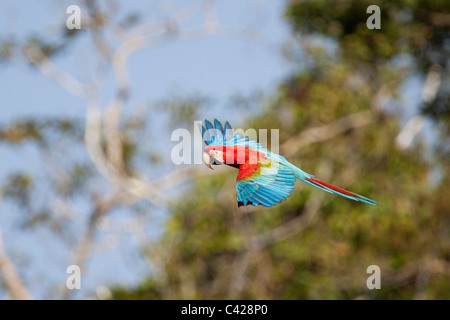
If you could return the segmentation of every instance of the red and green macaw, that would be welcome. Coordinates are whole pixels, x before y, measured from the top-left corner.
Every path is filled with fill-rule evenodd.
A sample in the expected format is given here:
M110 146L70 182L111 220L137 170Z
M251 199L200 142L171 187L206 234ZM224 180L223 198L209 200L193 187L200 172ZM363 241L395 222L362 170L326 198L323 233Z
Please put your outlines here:
M202 136L206 146L203 156L205 164L212 169L211 165L218 165L225 164L239 169L236 182L237 196L237 207L249 205L262 205L268 207L273 206L286 199L294 188L294 182L298 179L316 188L354 200L373 205L379 203L373 200L324 182L305 172L290 163L283 157L264 149L262 145L238 133L234 134L231 126L227 121L224 126L215 118L214 125L209 121L205 119L205 126L201 126Z

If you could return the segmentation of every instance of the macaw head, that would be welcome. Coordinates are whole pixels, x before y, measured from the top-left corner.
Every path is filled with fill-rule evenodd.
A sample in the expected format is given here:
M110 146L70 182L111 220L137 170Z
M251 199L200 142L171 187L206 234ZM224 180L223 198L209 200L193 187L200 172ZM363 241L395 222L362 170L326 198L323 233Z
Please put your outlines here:
M204 149L203 158L206 165L208 168L213 169L211 165L220 165L225 163L225 151L223 146L215 145L212 145L208 146Z
M235 166L234 164L230 164L224 160L227 160L225 142L229 139L235 135L232 128L228 121L223 125L216 119L214 119L214 126L209 120L204 120L205 126L201 125L199 126L202 136L203 140L207 146L204 150L203 157L205 163L211 170L213 165L218 165L225 164Z

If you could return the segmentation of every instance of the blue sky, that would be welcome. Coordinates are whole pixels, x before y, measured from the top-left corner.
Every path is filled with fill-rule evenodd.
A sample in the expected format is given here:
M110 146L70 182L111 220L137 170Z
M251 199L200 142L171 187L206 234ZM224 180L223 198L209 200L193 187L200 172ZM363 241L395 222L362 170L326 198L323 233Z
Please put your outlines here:
M249 92L256 89L271 89L286 73L289 64L280 56L280 45L287 36L287 27L282 20L283 1L252 1L256 3L262 3L262 14L257 23L248 22L257 18L243 14L251 11L250 0L245 6L239 1L218 1L219 21L224 25L239 28L254 25L265 40L260 42L252 41L244 37L220 36L214 35L191 41L180 41L174 40L160 46L139 51L131 57L129 63L134 101L164 98L175 87L188 92L199 92L223 100L236 92ZM22 115L62 114L60 113L77 114L82 111L84 101L70 95L56 84L20 62L10 65L2 65L0 83L7 94L5 104L17 106L13 108L2 107L2 119L7 120ZM49 38L55 35L67 16L64 5L57 5L52 1L42 1L38 4L34 1L2 1L0 9L4 16L0 21L2 29L2 37L13 35L21 39L25 36L44 33ZM89 57L82 43L56 59L57 64L81 79L91 72ZM118 3L124 11L132 12L136 7L141 14L143 23L148 19L155 19L151 13L156 5L138 5L139 1L124 1ZM191 22L186 23L187 27L196 27L201 17L194 16ZM26 95L22 89L26 87ZM64 105L58 103L64 100ZM148 10L150 18L146 16Z
M281 17L285 1L253 1L223 0L217 2L219 22L223 25L240 28L249 26L258 31L264 41L255 41L242 37L212 35L193 41L182 41L174 40L157 47L145 49L132 55L129 61L129 68L131 84L131 100L127 106L129 110L138 105L166 98L177 90L187 93L196 93L213 98L210 108L206 112L206 116L227 115L231 120L240 118L239 114L232 115L225 109L231 95L238 93L248 95L258 89L270 95L278 82L289 73L289 64L280 54L281 46L289 35L288 27ZM84 117L85 111L85 101L68 93L56 83L41 74L25 63L18 56L11 63L0 64L0 85L2 89L1 114L0 123L5 124L14 119L23 117L68 116ZM52 292L53 288L66 282L65 267L70 260L70 255L55 238L39 230L29 233L19 230L13 208L0 202L0 227L4 237L6 249L22 271L33 295L38 298L57 297ZM16 37L19 41L32 34L42 34L57 40L58 26L65 22L67 5L77 4L77 0L67 1L19 1L5 0L0 3L0 38ZM89 273L82 283L83 290L74 297L87 298L99 285L112 283L135 284L150 270L138 251L136 240L131 237L123 237L121 245L90 260ZM57 65L81 80L89 79L93 65L88 40L81 40L72 48L54 60ZM11 148L0 145L0 177L5 177L10 171L23 170L38 171L36 150L28 146ZM185 6L186 1L150 1L117 1L120 15L137 10L141 15L141 23L163 19L172 8ZM114 91L114 82L111 73L102 90L103 104L107 104ZM196 27L202 18L195 14L185 27ZM0 291L0 298L5 298L5 293ZM201 1L190 1L195 5Z

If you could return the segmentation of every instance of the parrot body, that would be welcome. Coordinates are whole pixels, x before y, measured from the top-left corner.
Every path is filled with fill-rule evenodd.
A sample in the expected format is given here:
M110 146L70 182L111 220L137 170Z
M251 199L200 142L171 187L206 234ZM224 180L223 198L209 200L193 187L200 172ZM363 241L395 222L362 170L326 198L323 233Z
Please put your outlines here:
M303 171L289 162L283 157L263 148L260 144L239 134L235 134L227 121L224 126L218 121L214 119L214 126L206 119L205 126L201 127L203 139L207 146L204 150L204 160L206 165L212 169L211 165L225 164L239 169L236 181L237 199L237 207L249 205L262 205L268 207L273 206L286 199L294 188L294 184L297 179L319 189L351 199L373 205L378 202L322 181Z

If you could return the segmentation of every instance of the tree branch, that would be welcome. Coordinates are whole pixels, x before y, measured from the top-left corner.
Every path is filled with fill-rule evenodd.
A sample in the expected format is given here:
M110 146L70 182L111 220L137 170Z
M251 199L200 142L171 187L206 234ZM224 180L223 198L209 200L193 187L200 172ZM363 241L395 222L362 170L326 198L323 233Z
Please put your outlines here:
M374 122L374 115L373 111L363 111L345 116L327 125L304 130L295 136L287 140L281 147L282 154L288 156L292 156L302 148L308 145L331 139L340 134L355 129L368 125Z
M4 250L3 245L3 239L0 231L0 273L13 299L24 300L29 300L33 299L27 288L21 278L12 261L9 257Z

